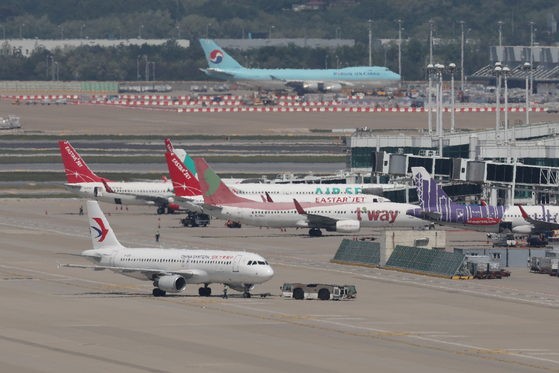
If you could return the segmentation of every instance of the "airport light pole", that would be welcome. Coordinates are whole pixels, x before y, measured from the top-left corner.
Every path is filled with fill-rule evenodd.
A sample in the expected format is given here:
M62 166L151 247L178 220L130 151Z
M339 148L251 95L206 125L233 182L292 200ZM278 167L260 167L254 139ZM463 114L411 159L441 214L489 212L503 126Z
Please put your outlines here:
M329 55L327 54L326 53L325 60L325 68L327 71L328 67L328 59Z
M497 143L500 126L500 95L501 85L502 67L500 62L496 62L493 74L496 78L497 87L496 94L496 133L495 138L496 136L496 141Z
M430 64L433 64L433 27L434 21L432 20L429 21L430 27L430 61L429 59Z
M337 60L337 69L341 68L340 67L340 61L338 55L335 56Z
M60 39L63 40L63 27L62 25L58 25L58 27L60 30Z
M149 67L148 56L146 55L144 56L146 61L145 70L145 80L146 82L149 81Z
M208 39L209 31L209 26L211 26L211 23L208 23L206 26L206 39Z
M529 62L525 62L523 66L521 68L526 74L525 98L526 104L526 125L529 125L529 109L530 111L529 102L529 77L531 72L533 68L531 64Z
M51 55L50 57L51 59L52 78L53 82L55 79L55 73L54 56Z
M139 28L139 34L138 39L141 39L142 38L141 33L141 31L144 26L142 24Z
M398 49L398 58L399 72L400 77L402 73L401 68L401 54L402 30L402 20L398 20L395 22L398 22L399 26L399 30Z
M508 91L507 76L510 75L510 70L508 66L504 66L502 69L502 73L504 77L504 106L505 104L504 113L504 127L505 143L507 143L507 145L509 141L508 134ZM508 164L509 160L507 160Z
M80 39L83 39L83 29L85 26L85 24L82 24L80 28Z
M452 74L451 75L451 131L449 132L454 133L455 131L455 101L454 80L454 73L461 69L454 64L455 63L450 63L447 69L448 73Z
M464 93L464 27L463 27L465 22L464 21L460 21L461 27L461 85L460 89L462 93L463 95Z
M59 63L57 62L55 62L56 70L56 81L60 80L59 79Z
M151 62L152 66L152 78L153 76L152 80L155 81L155 62Z
M368 21L369 25L368 31L369 31L369 65L371 68L372 64L372 28L371 23L373 22L369 19Z
M47 56L46 59L46 76L45 80L48 80L48 64L49 56Z
M137 79L139 82L140 78L139 65L139 61L141 57L139 54L137 57Z
M533 68L533 56L534 36L534 30L533 26L535 25L534 21L529 23L530 27L531 42L530 45L531 45L530 50L530 64ZM533 70L531 70L530 73L530 89L532 93L533 91Z
M498 21L499 29L499 46L502 46L502 25L505 23L502 21Z
M439 156L442 157L443 155L443 123L442 119L443 107L443 94L442 90L443 84L443 74L445 70L445 66L442 64L436 64L435 67L437 71L437 110L438 108L437 117L437 130L439 141Z
M274 28L273 24L270 28L269 35L269 39L272 39L272 31Z
M428 131L429 135L432 135L432 78L435 71L433 64L429 63L431 64L428 64L426 69L429 77L428 106Z
M22 27L26 25L25 24L21 24L19 28L20 34L20 39L22 39Z
M245 35L244 31L244 27L242 26L240 26L240 27L242 31L242 38L244 41L244 35Z

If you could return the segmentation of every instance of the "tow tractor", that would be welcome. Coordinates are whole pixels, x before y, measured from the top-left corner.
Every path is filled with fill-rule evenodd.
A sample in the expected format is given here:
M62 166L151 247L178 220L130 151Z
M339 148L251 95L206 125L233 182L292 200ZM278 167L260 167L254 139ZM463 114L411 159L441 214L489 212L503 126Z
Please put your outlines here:
M282 290L282 296L286 298L290 298L298 300L309 299L332 300L340 300L355 299L357 293L354 285L340 285L318 284L288 283L285 283L280 289Z
M186 217L180 220L181 223L186 227L190 226L195 227L201 226L206 227L209 223L210 225L210 216L206 214L195 212L188 212Z

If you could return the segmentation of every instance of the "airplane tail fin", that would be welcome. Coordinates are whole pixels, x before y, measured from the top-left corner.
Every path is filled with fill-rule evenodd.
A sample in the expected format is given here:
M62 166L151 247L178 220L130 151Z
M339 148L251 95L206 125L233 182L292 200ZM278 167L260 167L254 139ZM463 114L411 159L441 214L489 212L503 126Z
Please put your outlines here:
M70 144L68 141L59 141L59 145L68 182L69 183L101 182L103 179L92 172L83 160Z
M198 174L201 190L205 203L215 205L219 205L232 203L253 202L254 201L237 196L223 183L219 177L209 166L203 158L194 158L194 160Z
M228 69L244 69L241 65L225 52L216 44L212 40L206 39L199 39L200 43L205 54L208 64L209 68Z
M117 239L109 223L97 202L89 200L87 203L87 209L90 227L91 236L94 249L102 249L111 248L118 249L123 247Z
M194 162L190 156L182 149L178 149L173 146L169 138L165 138L165 141L167 152L171 152L175 153L178 158L188 169L191 173L192 175L196 177L196 171L195 167Z
M416 187L421 209L425 210L430 209L431 211L440 209L441 206L451 206L456 205L431 176L424 167L412 167L412 172L414 176L414 180Z
M189 197L201 195L200 183L185 166L179 158L174 152L166 152L166 158L174 190L175 196L184 196Z

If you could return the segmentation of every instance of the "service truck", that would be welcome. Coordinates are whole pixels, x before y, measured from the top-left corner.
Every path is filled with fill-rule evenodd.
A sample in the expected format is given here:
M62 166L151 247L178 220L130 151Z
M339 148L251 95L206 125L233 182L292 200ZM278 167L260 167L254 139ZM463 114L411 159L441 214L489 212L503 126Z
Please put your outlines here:
M306 299L334 300L349 299L356 299L356 290L354 285L341 285L319 284L288 283L285 283L280 289L282 290L282 296L286 298L291 298L299 300Z

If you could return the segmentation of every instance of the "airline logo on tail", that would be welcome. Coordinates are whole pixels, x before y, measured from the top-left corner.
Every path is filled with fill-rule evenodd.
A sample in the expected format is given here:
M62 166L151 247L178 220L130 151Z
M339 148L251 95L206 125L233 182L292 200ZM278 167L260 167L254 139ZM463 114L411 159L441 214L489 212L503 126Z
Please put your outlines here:
M224 57L223 53L219 50L215 49L217 50L213 50L210 54L210 61L214 64L219 64L222 62L223 62Z
M93 229L98 232L98 236L94 237L95 239L99 238L97 242L103 242L106 237L107 233L109 232L104 225L104 224L101 218L93 218L93 220L95 220L99 226L99 228L92 226L90 227Z
M180 160L175 153L167 152L166 157L175 193L178 196L196 196L201 195L200 186L198 180L195 179L191 173Z
M74 161L77 166L79 167L83 167L83 165L80 157L76 155L71 146L67 145L66 147L65 145L65 149L69 155Z

